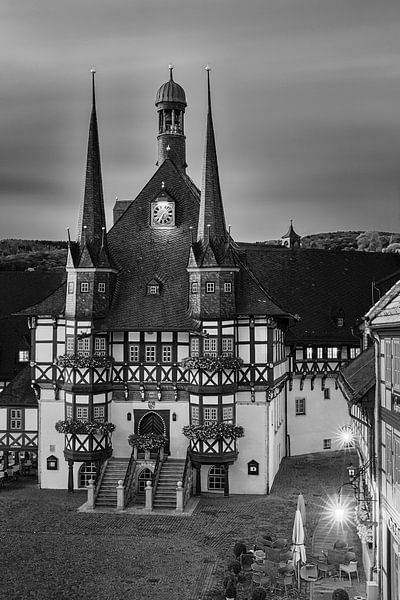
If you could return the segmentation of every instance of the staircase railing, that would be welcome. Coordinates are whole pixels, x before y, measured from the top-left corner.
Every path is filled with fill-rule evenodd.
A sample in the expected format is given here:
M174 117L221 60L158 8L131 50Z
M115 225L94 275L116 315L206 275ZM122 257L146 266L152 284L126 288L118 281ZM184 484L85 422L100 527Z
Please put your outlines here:
M193 471L190 459L190 453L189 455L190 445L187 449L186 457L182 479L183 495L183 508L184 508L192 494L193 476Z
M100 490L102 481L106 470L109 459L108 459L104 461L103 461L101 465L99 470L97 471L94 482L95 487L94 492L94 504L95 504L98 494Z
M152 492L153 502L157 488L158 482L161 470L162 464L162 460L160 459L164 456L164 452L161 453L161 449L158 449L152 477Z
M135 455L134 449L133 447L131 454L128 464L124 479L124 508L126 507L135 495L136 490L133 484L136 466L137 461Z

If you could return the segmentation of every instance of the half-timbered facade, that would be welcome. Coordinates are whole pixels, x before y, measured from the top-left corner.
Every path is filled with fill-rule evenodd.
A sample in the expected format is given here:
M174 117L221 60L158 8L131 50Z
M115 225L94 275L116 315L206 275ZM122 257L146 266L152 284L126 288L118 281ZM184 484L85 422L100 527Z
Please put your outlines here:
M140 489L144 469L156 471L159 458L137 463L127 439L132 434L154 434L166 436L165 456L172 460L183 461L195 492L268 493L284 456L336 448L335 435L349 420L346 403L335 382L340 367L358 352L359 340L352 335L352 326L371 305L371 281L399 269L399 256L304 250L296 243L284 248L234 242L227 227L219 179L209 79L205 150L201 191L186 173L185 92L173 79L171 69L170 78L157 92L158 134L158 169L133 201L116 201L113 227L106 232L94 85L88 147L85 191L80 214L77 240L69 243L65 281L50 295L25 311L32 333L32 379L39 401L39 475L42 488L73 488L104 472L110 456L126 461L125 485L135 478ZM116 430L58 432L54 425L60 421L76 423L113 422ZM205 436L198 432L213 426ZM130 472L135 461L136 476Z

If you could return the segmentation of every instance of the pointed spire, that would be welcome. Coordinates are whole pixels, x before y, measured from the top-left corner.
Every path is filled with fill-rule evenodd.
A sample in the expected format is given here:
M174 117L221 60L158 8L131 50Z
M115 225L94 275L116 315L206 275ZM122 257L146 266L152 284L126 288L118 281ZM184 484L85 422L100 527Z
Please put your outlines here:
M92 107L89 130L86 170L85 186L84 197L81 206L78 227L78 240L82 252L85 244L88 248L95 262L104 241L103 227L105 229L105 217L103 195L99 141L96 108L95 89L95 69L92 69Z
M207 65L208 110L207 119L205 150L203 164L202 185L197 240L205 245L209 240L215 250L224 245L227 238L227 234L220 186L216 148L211 105L210 74L210 69Z

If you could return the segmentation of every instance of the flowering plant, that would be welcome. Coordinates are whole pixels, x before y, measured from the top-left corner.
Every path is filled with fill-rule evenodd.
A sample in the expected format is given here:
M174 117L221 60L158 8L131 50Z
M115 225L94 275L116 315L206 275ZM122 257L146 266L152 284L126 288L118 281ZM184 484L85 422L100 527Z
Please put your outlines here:
M150 433L148 434L130 434L128 437L128 442L132 447L136 447L142 450L158 450L166 445L168 440L165 435L157 434Z
M370 515L367 509L362 506L358 506L355 510L355 523L357 531L358 537L362 540L369 543L373 543L373 532L372 528L375 523L370 519Z
M115 426L112 422L90 421L83 421L70 419L58 421L55 425L55 429L60 433L69 434L99 434L111 433L115 430Z
M244 430L242 426L236 426L230 423L224 422L217 422L207 425L188 425L183 427L182 432L189 440L206 440L212 438L220 439L225 438L239 438L244 436Z
M57 357L57 365L64 367L77 367L81 368L98 367L110 367L115 362L113 357L97 354L93 354L92 356L85 356L77 354L66 354Z
M222 356L211 357L207 356L189 357L184 358L181 362L181 366L184 368L192 369L196 368L208 371L222 371L223 369L240 370L243 364L243 360L239 357L220 355Z

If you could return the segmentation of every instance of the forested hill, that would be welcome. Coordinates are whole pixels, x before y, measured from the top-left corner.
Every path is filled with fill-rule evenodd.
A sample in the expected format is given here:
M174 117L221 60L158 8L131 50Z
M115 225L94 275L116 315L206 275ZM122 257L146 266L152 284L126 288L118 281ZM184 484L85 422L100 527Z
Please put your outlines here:
M38 240L5 239L0 241L0 271L24 271L30 269L45 271L59 271L65 269L67 249L67 241ZM333 250L356 251L385 251L390 244L400 245L400 233L370 231L366 232L358 231L341 231L313 234L302 237L302 248ZM258 243L278 245L279 240L272 240Z
M388 247L392 243L400 242L400 234L396 233L373 231L339 231L335 232L328 232L308 235L301 238L301 244L303 248L332 250L355 251L359 251L380 252ZM278 244L279 240L272 240L263 243L270 244Z
M30 269L45 271L61 270L65 269L67 250L67 241L32 240L10 239L0 240L0 271L23 271Z

